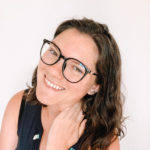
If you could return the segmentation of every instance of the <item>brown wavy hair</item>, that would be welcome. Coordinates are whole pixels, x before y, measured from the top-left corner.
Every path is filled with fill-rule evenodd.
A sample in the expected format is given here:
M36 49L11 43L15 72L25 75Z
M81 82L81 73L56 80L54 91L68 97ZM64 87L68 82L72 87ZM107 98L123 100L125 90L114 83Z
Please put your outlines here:
M82 140L80 150L87 150L89 146L92 150L96 150L97 147L102 150L106 150L111 143L118 137L124 137L123 126L123 119L124 121L122 108L123 102L123 96L121 92L121 59L119 49L117 44L114 38L108 29L107 25L99 23L90 19L84 18L82 19L74 19L68 20L59 25L54 35L54 38L60 34L64 31L68 29L73 28L77 29L81 33L89 35L93 39L96 44L99 51L99 57L96 66L97 71L98 75L96 81L101 87L98 92L93 95L85 95L82 100L82 107L85 117L87 121L84 134L82 136ZM38 101L36 97L37 73L37 67L33 73L32 82L32 87L28 87L30 88L28 93L27 100L33 104L37 104L45 106Z

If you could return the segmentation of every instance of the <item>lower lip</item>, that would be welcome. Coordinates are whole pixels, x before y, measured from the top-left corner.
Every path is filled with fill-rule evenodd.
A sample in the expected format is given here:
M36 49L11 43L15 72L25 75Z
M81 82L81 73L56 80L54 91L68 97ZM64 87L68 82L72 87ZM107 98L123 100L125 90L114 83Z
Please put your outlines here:
M58 92L59 91L64 91L62 90L58 90L48 85L45 80L46 79L46 75L44 75L44 83L46 87L53 90Z

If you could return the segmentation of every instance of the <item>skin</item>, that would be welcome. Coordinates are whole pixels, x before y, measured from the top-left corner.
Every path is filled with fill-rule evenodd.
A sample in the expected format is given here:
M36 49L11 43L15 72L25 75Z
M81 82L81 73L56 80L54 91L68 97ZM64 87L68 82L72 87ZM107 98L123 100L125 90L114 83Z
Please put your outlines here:
M95 76L88 74L84 79L77 83L73 84L69 82L63 77L62 72L62 68L63 58L59 62L52 66L48 66L39 61L37 77L37 87L36 92L38 100L44 104L48 105L48 107L42 107L41 117L42 121L43 129L43 133L40 145L40 150L66 150L76 142L82 133L84 129L86 120L83 120L83 114L82 116L81 106L80 102L82 97L87 94L92 94L91 89L98 90L99 86L95 84ZM75 29L68 29L56 37L53 41L58 45L61 50L62 54L66 57L73 57L79 60L89 67L93 72L97 72L95 66L97 61L98 51L96 46L93 40L87 35L79 32ZM1 129L0 136L0 149L10 150L14 150L16 147L18 142L17 129L19 112L23 91L21 91L11 98L7 106L4 116ZM66 89L65 90L59 91L54 89L47 86L45 82L45 77L53 83L54 83ZM111 145L107 150L119 150L119 142L117 138Z
M38 80L37 84L37 88L36 90L38 99L43 103L48 105L50 109L48 110L52 110L51 106L52 107L55 107L54 111L59 111L80 101L83 96L87 94L90 90L92 88L96 89L98 86L98 84L96 88L95 81L96 76L89 74L87 74L85 78L79 82L74 84L69 82L63 77L62 72L62 65L64 60L62 59L54 65L50 66L46 65L41 61L39 63L38 68L38 72L37 76ZM71 57L75 58L79 60L88 66L92 71L96 72L96 68L95 67L97 59L98 53L97 47L96 46L93 40L87 35L79 33L76 29L68 29L56 37L53 41L53 42L57 44L61 50L62 54L66 57ZM59 91L54 90L46 87L43 80L45 79L44 75L45 75L47 79L56 84L64 88L65 88L65 90Z
M61 130L53 128L57 128L56 122L52 129L58 132L51 131L51 135L54 132L53 138L57 137L57 143L63 142L60 136L60 141L58 141L59 137L57 136L63 131L65 131L62 135L64 140L64 146L68 148L76 142L79 137L78 129L83 117L80 105L81 98L88 93L90 94L91 89L98 90L99 86L95 82L96 77L88 73L85 78L79 82L74 84L69 82L63 77L62 72L62 65L64 60L62 59L54 65L50 66L46 65L41 61L39 62L37 76L37 87L36 91L37 97L39 101L49 106L42 110L47 112L47 115L49 122L45 124L45 130L48 132L54 119L58 116L60 121L58 124L58 129L63 119L66 125L61 125L61 127L67 128ZM53 41L61 50L62 54L66 57L72 57L77 59L84 63L89 68L94 72L96 72L96 68L95 68L97 60L98 52L97 48L93 40L89 36L85 34L81 34L80 32L75 29L68 29L56 37ZM52 88L47 86L45 82L45 78L61 87L66 88L63 90L56 90ZM67 121L71 122L76 119L79 118L78 124L71 125L67 127ZM68 129L68 128L72 127L72 131L76 129L75 136L71 131L69 135ZM85 120L81 125L82 131L85 123ZM70 143L67 139L74 139ZM61 111L64 114L62 118L58 115L62 115ZM73 109L75 104L77 104L76 109ZM68 118L67 113L72 113ZM53 144L48 144L52 146L55 142L49 142ZM48 139L47 135L45 135L45 139ZM66 111L66 108L68 108L71 110ZM72 136L73 134L72 138L68 138ZM51 141L56 141L55 139ZM68 134L65 134L66 131ZM52 135L48 136L52 137Z

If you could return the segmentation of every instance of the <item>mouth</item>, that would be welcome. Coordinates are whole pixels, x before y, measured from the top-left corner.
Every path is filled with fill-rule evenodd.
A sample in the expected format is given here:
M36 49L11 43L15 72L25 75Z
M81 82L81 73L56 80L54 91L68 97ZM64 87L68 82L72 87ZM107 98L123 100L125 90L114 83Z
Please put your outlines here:
M46 75L43 76L45 77L44 80L46 85L50 88L52 88L58 91L66 90L64 89L66 88L59 86L61 85L58 85L54 83L46 78Z

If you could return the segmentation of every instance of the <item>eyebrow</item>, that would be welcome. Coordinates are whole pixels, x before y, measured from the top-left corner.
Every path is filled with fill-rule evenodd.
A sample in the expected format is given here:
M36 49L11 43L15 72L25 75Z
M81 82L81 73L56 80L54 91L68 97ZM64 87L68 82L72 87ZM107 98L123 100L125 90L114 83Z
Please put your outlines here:
M74 63L82 67L85 68L85 65L83 65L83 63L79 61L78 58L76 62L75 60L72 60ZM75 58L76 59L76 58ZM78 62L77 61L78 61Z

